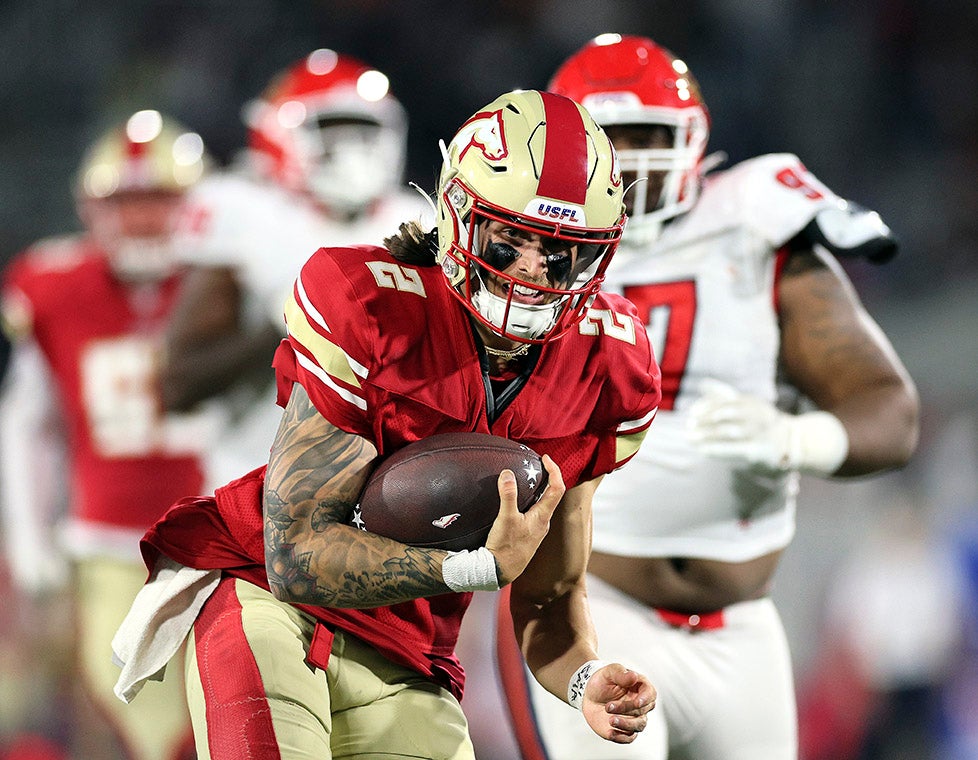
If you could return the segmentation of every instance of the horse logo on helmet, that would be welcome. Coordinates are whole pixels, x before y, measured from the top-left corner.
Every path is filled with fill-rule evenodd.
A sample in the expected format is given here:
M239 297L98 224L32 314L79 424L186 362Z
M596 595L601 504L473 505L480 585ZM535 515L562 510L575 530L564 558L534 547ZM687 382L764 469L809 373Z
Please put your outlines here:
M462 125L452 142L459 150L458 160L462 159L468 150L473 147L479 150L488 161L498 161L508 157L508 148L506 142L501 109L491 112L479 112Z

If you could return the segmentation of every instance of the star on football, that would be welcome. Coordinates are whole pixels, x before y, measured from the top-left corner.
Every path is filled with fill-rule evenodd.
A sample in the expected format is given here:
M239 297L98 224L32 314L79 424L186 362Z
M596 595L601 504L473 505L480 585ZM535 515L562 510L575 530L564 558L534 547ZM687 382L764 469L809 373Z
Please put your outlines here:
M528 459L524 461L524 472L531 487L535 487L537 485L538 479L542 471L535 463Z

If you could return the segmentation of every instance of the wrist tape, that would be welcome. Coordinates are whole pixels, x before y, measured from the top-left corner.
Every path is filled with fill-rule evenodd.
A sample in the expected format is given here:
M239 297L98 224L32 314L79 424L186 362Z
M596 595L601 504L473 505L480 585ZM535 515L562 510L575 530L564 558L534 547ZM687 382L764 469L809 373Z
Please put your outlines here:
M588 682L595 672L610 663L600 660L590 660L579 667L572 676L568 685L567 700L570 705L576 709L581 710L585 691Z
M835 415L824 411L815 411L793 417L789 455L792 465L803 471L816 474L829 475L835 473L846 459L849 449L849 440L845 427Z
M499 586L495 558L491 551L484 547L472 551L451 552L442 562L442 574L445 584L453 591L458 592L481 591L494 591L499 590Z

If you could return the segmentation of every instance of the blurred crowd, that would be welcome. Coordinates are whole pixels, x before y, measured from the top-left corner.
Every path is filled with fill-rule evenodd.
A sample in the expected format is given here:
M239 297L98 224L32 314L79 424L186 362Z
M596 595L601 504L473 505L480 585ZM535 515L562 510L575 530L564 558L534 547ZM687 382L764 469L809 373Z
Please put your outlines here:
M106 126L141 108L159 108L199 133L218 164L230 164L245 141L242 112L275 73L315 48L328 47L356 56L386 73L409 118L406 179L432 190L441 159L436 146L476 107L513 87L541 88L560 61L589 38L606 30L648 35L693 63L713 119L709 150L726 152L729 163L774 150L796 153L821 180L880 213L901 240L901 254L883 268L856 261L845 264L865 304L887 333L919 386L923 405L922 446L907 469L856 485L805 484L799 504L799 537L788 553L775 590L798 667L804 760L932 757L936 760L978 759L978 433L978 310L978 140L977 4L963 0L869 0L861 3L809 0L724 0L710 3L634 0L597 4L588 0L497 0L475 4L428 0L394 4L380 0L139 0L85 4L72 0L7 0L0 9L0 262L5 263L35 239L78 229L71 187L80 156ZM27 700L11 697L30 688L21 653L37 644L23 638L23 617L39 614L12 601L0 628L0 758L14 757L8 727L32 723L24 715L42 710L47 739L64 739L62 705L71 686L52 676ZM486 760L508 758L509 741L497 736L493 698L470 699L486 708L471 721ZM473 684L493 682L487 651L475 651ZM68 643L55 640L51 660L67 657ZM903 639L884 638L898 617ZM851 699L842 706L832 699L842 688Z

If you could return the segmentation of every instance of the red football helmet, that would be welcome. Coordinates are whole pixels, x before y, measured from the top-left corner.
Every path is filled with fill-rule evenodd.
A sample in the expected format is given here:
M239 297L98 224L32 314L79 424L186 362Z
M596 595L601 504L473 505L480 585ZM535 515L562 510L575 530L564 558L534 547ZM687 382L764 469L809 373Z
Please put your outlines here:
M390 94L388 77L350 56L319 48L275 78L263 95L248 108L245 116L253 158L259 171L290 190L308 193L333 212L344 215L357 215L400 183L406 156L407 116L401 104Z
M634 243L649 242L658 237L663 223L685 212L695 203L700 187L700 167L709 137L709 116L697 83L682 60L647 38L605 33L595 38L568 59L553 76L548 89L581 102L601 126L660 126L668 130L671 147L665 148L630 149L616 144L626 182L642 179L634 185L625 240Z

